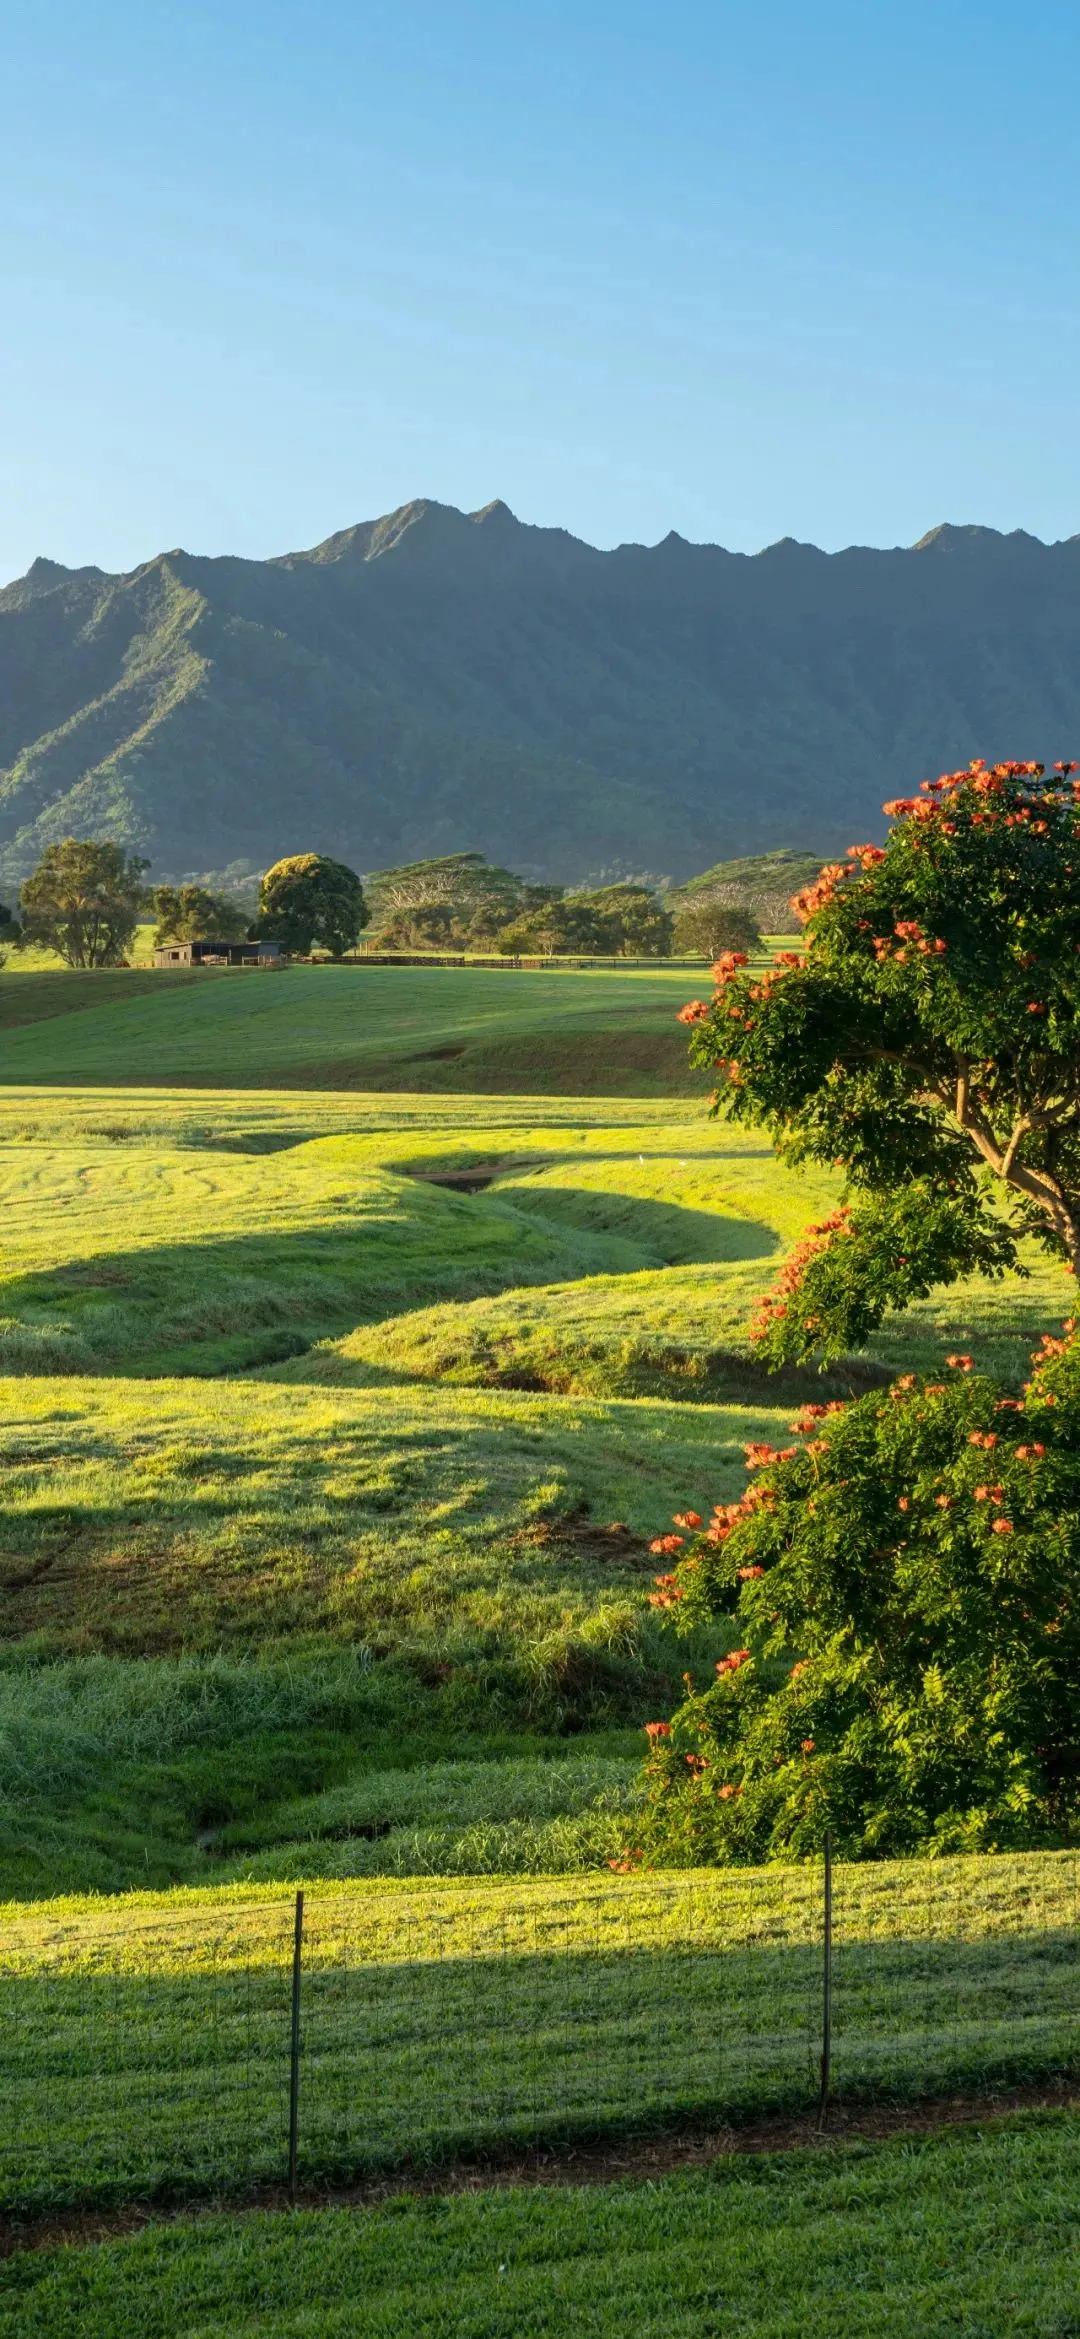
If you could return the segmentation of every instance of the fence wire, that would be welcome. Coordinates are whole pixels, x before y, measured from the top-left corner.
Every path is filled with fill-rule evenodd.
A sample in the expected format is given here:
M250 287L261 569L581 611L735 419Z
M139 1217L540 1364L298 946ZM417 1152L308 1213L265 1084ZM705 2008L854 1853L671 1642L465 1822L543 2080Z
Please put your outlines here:
M307 1887L300 1976L296 2169L301 2181L358 2176L451 2157L811 2108L820 2090L824 1963L822 1870L802 1868L610 1877ZM149 1907L136 1899L8 1912L0 1933L0 2207L115 2200L162 2192L234 2191L283 2180L288 2169L295 1907L292 1894L241 1889ZM841 1867L832 1871L831 2094L883 2099L1022 2084L1080 2068L1080 1942L1077 1859L1072 1853Z

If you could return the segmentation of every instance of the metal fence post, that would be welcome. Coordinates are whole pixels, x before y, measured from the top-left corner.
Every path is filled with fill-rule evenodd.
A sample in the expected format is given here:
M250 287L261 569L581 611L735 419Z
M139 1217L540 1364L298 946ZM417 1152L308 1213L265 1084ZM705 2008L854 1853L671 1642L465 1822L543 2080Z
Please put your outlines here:
M291 2002L290 2073L288 2170L290 2199L295 2202L297 2186L301 1995L304 1895L302 1890L296 1890L295 1906Z
M824 2128L828 2108L831 2076L832 2026L832 1833L826 1830L824 1838L823 1956L822 1977L822 2035L818 2129Z

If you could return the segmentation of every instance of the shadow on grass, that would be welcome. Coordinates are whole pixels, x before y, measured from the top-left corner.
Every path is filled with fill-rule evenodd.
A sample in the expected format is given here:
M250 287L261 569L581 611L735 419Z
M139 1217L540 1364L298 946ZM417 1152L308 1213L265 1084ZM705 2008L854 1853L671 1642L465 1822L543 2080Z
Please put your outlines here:
M421 1188L425 1203L416 1210L278 1234L245 1234L105 1252L8 1280L0 1297L0 1373L213 1376L251 1371L300 1356L316 1342L405 1311L603 1274L637 1273L652 1266L732 1262L767 1257L779 1247L779 1238L762 1223L634 1197L563 1188L549 1197L540 1188L468 1192L468 1165L457 1164L443 1215L437 1168L402 1180L403 1194Z
M670 2120L739 2119L813 2103L820 2034L818 1942L724 1943L688 1907L666 1944L640 1937L627 1909L598 1905L584 1924L568 1892L565 1912L506 1900L502 1942L490 1924L470 1955L458 1921L395 1896L395 1945L385 1959L367 1942L363 1902L311 1909L323 1937L309 1949L302 1990L300 2170L309 2177L360 2174L453 2158L466 2150L619 2133ZM0 2199L7 2208L115 2200L171 2188L233 2187L282 2174L288 2130L289 1900L210 1924L192 1918L166 1949L160 1925L139 1916L96 1970L2 1979ZM1076 2068L1075 1941L1058 1931L974 1940L840 1942L836 1957L832 2072L839 2098L895 2101L950 2092L962 2085L1011 2086Z

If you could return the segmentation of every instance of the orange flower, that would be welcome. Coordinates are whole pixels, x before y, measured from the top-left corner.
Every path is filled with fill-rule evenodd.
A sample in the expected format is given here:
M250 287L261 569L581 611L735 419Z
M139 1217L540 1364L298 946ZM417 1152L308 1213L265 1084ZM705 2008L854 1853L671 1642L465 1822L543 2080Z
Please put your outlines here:
M945 1361L948 1367L965 1372L971 1371L975 1365L972 1356L960 1354L948 1355Z
M678 1011L676 1019L685 1025L693 1025L706 1020L710 1012L708 1005L700 1000L695 1000L686 1005Z
M644 1725L646 1737L652 1742L669 1737L671 1733L670 1723L663 1721L655 1721Z
M675 1515L674 1522L676 1526L692 1530L700 1529L703 1523L702 1516L695 1511L689 1509L685 1514Z
M1013 1530L1012 1522L1004 1517L999 1517L992 1522L992 1532L998 1535L1012 1534Z

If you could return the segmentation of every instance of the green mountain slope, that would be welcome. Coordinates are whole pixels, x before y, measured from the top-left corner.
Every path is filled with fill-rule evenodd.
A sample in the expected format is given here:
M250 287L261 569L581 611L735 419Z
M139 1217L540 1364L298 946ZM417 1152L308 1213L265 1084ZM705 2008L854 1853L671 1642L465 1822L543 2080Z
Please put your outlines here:
M1080 740L1080 537L1049 547L1021 533L942 527L910 550L824 553L787 539L752 558L670 536L657 546L597 551L560 530L524 526L500 503L473 515L421 501L307 551L264 562L165 553L126 577L41 561L0 595L0 880L10 886L56 835L109 833L150 855L156 877L217 869L314 845L364 868L469 846L535 874L567 879L619 858L684 877L705 864L778 846L830 852L879 826L882 797L972 753L1066 755Z

